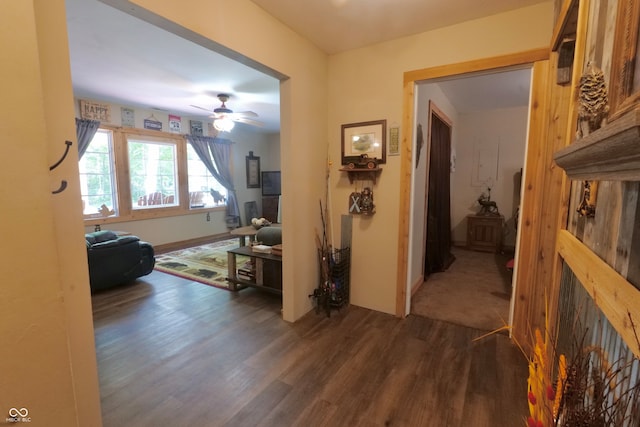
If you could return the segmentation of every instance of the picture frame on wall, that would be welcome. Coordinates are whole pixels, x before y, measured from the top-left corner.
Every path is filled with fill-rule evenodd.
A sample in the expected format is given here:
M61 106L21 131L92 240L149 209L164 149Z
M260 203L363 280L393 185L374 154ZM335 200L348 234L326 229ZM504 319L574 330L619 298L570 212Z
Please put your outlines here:
M253 155L253 151L250 151L248 156L246 156L246 170L247 184L247 188L260 188L260 157Z
M194 120L190 120L190 129L191 135L196 136L203 136L203 123L202 121Z
M391 156L395 156L400 155L400 144L399 133L400 129L397 125L389 129L389 137L388 154Z
M640 100L640 33L638 29L640 24L640 0L618 0L618 10L613 47L610 83L610 105L611 109L608 120L612 121L634 108Z
M369 158L374 158L378 160L378 164L382 164L386 163L386 120L371 121L347 124L341 126L342 133L341 138L341 164L346 165L355 157L359 157L365 155Z

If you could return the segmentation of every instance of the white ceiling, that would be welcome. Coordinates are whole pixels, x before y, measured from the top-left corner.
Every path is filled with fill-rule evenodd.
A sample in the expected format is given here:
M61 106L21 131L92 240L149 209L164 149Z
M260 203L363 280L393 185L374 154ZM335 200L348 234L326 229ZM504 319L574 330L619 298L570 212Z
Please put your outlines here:
M105 4L123 2L111 0L66 0L72 78L75 97L102 100L130 106L156 109L186 117L206 119L208 115L190 105L197 105L212 109L219 106L218 93L232 94L226 106L235 111L253 110L265 124L263 131L274 132L279 131L279 81L200 45L187 40ZM312 0L251 0L256 4L310 40L327 53L339 52L537 3L546 0L430 0ZM501 108L519 102L525 106L528 98L528 74L502 74L498 76L485 76L442 82L441 86L460 112L485 108ZM474 78L490 79L481 82ZM522 98L526 85L526 99Z
M263 130L274 132L279 131L279 81L275 79L190 41L182 38L96 0L66 0L72 81L75 97L102 100L132 106L157 109L182 116L207 119L207 113L189 105L197 105L211 109L221 106L216 94L227 93L232 95L226 106L235 111L254 111L260 116L256 119L266 124Z

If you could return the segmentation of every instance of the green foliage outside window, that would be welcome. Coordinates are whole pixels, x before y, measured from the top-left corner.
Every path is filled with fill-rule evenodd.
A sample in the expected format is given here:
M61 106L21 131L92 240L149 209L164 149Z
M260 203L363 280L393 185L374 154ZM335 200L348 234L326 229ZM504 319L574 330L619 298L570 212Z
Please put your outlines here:
M178 200L177 189L177 173L176 148L175 144L158 142L138 141L129 139L128 144L128 151L132 205L134 209L146 206L170 206L177 205Z
M83 202L83 215L99 216L99 211L103 205L112 211L117 212L117 208L115 187L113 169L113 153L112 132L100 129L96 134L79 163L81 194Z

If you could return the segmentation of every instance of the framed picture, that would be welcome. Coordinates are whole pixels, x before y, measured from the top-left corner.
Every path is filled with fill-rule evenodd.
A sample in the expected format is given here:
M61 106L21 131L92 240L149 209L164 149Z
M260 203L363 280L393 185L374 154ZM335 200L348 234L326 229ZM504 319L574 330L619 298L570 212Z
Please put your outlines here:
M640 45L639 41L640 35L639 29L640 19L640 0L618 0L618 8L613 50L610 86L610 103L611 109L608 121L614 120L635 107L640 98Z
M386 164L386 120L373 121L349 124L345 124L341 126L342 132L342 165L348 164L350 159L366 154L370 158L376 158L379 164Z
M395 156L400 154L400 147L399 132L400 128L396 126L389 128L389 142L388 155Z
M203 136L203 123L202 121L194 120L190 120L190 127L191 135L196 136Z
M250 151L248 156L246 156L246 168L247 184L247 188L260 188L260 157L254 156L252 151Z

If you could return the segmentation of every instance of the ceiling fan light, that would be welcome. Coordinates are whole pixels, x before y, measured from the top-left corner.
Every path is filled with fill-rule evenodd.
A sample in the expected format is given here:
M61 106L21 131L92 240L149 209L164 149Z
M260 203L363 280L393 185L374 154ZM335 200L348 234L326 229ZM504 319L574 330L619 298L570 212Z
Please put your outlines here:
M228 132L232 130L234 126L234 122L231 119L227 118L222 118L220 119L216 119L213 124L214 124L214 128L219 131L226 132Z

